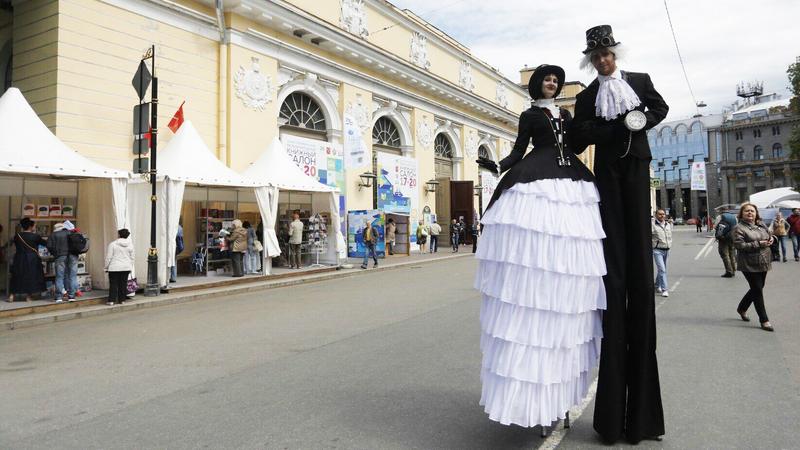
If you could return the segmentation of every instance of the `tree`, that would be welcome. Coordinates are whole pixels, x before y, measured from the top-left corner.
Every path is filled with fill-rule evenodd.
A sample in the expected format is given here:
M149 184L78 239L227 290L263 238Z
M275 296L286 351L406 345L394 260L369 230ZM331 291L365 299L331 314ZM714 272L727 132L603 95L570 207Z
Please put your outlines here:
M800 57L797 57L795 63L789 65L787 72L790 83L790 89L794 95L790 101L790 110L794 116L800 116ZM800 159L800 125L794 125L789 141L790 154L792 159ZM800 171L792 174L796 183L800 184Z

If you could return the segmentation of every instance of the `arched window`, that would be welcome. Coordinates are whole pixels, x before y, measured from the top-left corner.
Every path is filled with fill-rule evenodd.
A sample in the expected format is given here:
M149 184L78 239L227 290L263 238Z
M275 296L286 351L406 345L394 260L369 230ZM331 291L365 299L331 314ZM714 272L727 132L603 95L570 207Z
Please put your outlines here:
M744 149L741 147L740 147L736 149L736 161L744 161Z
M757 144L754 148L754 154L753 159L756 160L762 160L764 159L763 150L762 146Z
M434 150L436 158L441 158L452 159L453 155L452 145L449 139L444 134L440 133L435 137L434 146Z
M487 147L483 145L481 145L478 149L478 156L484 158L488 159L493 160L491 153Z
M772 158L781 158L783 157L783 153L782 146L780 143L775 143L772 148Z
M372 133L373 144L390 147L399 148L401 147L401 141L398 129L392 120L387 117L380 117L376 122L373 128Z
M326 120L321 108L317 102L310 96L301 92L294 92L288 96L281 106L280 110L279 117L286 121L285 126L295 127L306 130L326 132Z

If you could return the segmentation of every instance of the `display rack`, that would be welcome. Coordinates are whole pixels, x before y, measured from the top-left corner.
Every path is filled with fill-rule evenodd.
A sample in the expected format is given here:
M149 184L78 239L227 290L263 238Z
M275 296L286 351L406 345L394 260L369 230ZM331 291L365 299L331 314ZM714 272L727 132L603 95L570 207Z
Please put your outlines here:
M309 267L326 267L319 263L320 254L324 253L327 249L327 226L326 219L320 214L318 213L309 218L308 233L309 240L308 241L309 252L315 255L315 263Z

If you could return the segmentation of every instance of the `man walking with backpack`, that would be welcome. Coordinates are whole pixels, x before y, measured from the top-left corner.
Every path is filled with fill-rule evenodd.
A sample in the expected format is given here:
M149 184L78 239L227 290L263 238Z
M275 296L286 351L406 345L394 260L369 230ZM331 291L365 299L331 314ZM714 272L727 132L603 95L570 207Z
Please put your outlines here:
M736 216L728 212L723 212L716 226L715 237L718 242L718 248L719 254L723 262L725 269L725 273L720 277L727 278L731 278L735 276L736 268L736 255L734 246L732 233L733 229L737 224Z

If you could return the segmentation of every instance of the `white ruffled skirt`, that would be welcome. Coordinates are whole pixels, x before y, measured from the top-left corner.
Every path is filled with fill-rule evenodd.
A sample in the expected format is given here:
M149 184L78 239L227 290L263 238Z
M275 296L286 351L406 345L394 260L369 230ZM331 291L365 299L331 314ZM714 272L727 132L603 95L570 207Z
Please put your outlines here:
M515 185L504 191L482 218L483 232L476 255L480 262L474 287L482 293L481 313L482 393L480 402L491 419L506 425L515 424L526 427L549 425L583 400L589 386L589 371L598 363L602 336L602 312L607 304L602 276L606 273L602 244L604 236L599 211L599 195L594 183L567 179L545 179Z

